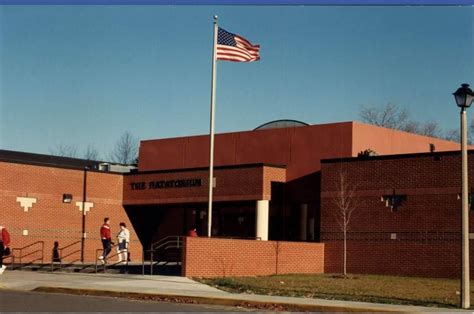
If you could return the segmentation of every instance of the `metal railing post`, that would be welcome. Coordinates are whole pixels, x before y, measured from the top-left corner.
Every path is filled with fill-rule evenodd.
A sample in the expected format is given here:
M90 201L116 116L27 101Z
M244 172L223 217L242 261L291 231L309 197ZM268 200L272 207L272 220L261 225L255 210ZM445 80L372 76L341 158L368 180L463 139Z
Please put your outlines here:
M59 270L63 269L62 268L63 253L63 249L60 250L59 259Z
M54 272L54 264L53 266L54 260L54 250L52 251L51 260L51 272Z
M98 271L97 263L98 259L98 253L97 255L98 250L96 250L95 263L95 273L99 272Z
M150 253L150 275L153 275L153 269L154 255L152 250Z
M144 277L145 273L145 251L143 247L142 248L142 274Z
M42 241L41 244L41 264L44 264L44 241Z

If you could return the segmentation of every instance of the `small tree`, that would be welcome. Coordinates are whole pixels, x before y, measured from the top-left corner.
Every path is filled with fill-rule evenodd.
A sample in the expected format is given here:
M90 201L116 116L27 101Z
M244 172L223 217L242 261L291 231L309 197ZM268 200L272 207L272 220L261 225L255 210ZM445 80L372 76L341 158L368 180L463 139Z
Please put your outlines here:
M133 136L130 132L126 131L120 138L115 145L110 155L110 159L114 162L124 164L131 164L136 162L138 155L138 139Z
M281 247L281 242L277 240L278 241L274 241L275 256L275 275L278 275L279 257L282 248Z
M354 185L350 184L347 177L347 173L340 171L337 178L336 187L336 195L334 198L334 202L336 206L334 213L335 218L340 228L343 233L343 274L345 278L347 275L347 233L351 218L358 205L358 200L355 194L356 189Z

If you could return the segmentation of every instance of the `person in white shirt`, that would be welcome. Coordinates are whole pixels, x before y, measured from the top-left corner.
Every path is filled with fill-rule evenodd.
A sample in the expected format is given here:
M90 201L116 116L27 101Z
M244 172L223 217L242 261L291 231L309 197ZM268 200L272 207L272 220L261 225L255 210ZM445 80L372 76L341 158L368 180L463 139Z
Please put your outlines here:
M120 230L117 236L118 242L117 253L118 251L118 261L119 263L124 262L128 262L128 250L130 239L130 233L128 229L126 228L126 224L122 222L118 225L120 226Z

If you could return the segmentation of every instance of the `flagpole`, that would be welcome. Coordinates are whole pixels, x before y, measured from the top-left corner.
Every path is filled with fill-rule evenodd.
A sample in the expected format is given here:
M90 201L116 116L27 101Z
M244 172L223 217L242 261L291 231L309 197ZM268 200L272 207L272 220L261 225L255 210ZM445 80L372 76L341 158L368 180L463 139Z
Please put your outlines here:
M208 211L208 225L207 236L211 238L212 222L212 209L213 187L213 174L214 152L214 128L215 106L215 100L216 84L215 80L216 74L216 51L218 30L217 19L218 19L217 15L214 15L214 29L213 44L212 67L211 96L210 121L210 139L209 166L209 188Z

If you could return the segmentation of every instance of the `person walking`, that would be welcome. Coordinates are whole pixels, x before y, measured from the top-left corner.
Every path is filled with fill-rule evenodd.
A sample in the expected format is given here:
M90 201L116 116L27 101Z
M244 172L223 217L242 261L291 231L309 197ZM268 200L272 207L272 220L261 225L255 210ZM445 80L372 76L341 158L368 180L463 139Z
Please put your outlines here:
M188 231L188 236L191 237L198 237L197 229L198 228L194 227Z
M103 247L103 252L102 256L99 257L99 261L100 259L103 265L107 262L107 257L111 250L112 243L111 239L110 220L109 218L104 218L104 222L100 229L100 235Z
M130 239L130 233L128 229L127 230L126 225L123 221L118 225L120 226L120 230L117 236L118 242L118 246L117 250L118 254L118 263L124 262L128 262L128 251Z
M2 226L0 226L0 275L5 271L6 267L3 263L3 259L4 255L9 255L10 253L9 244L10 246L10 236L6 228Z
M52 252L52 262L61 262L59 250L59 243L58 241L54 241L54 244Z

